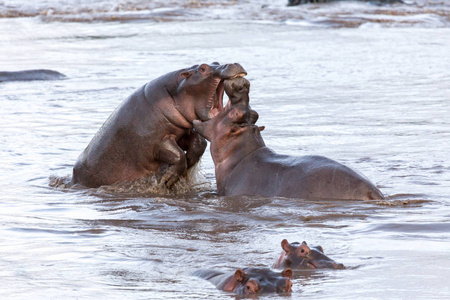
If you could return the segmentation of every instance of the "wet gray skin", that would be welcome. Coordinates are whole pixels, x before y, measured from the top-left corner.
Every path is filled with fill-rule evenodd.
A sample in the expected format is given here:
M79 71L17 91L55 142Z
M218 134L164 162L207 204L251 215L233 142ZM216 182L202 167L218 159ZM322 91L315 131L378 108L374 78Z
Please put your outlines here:
M214 284L219 289L224 291L233 292L240 295L244 295L264 293L280 293L291 292L292 283L290 279L292 276L292 270L288 268L280 272L276 272L266 268L243 268L230 273L226 273L210 269L206 270L199 270L194 272L193 275L207 280Z
M318 269L322 268L339 269L345 269L344 265L341 263L337 263L333 260L324 254L323 248L320 246L310 248L304 240L301 244L297 242L289 243L285 238L281 243L282 249L284 250L280 257L274 265L275 268L284 267L295 268L299 268Z
M37 70L32 70L14 71L10 72L0 71L0 82L17 81L22 81L43 80L56 80L65 79L66 77L65 75L60 73L56 71L44 69L35 69Z

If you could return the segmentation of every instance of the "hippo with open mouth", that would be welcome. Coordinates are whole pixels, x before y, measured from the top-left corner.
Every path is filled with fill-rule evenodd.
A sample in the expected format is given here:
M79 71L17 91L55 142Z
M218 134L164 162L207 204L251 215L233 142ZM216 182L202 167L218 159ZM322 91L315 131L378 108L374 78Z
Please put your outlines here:
M123 101L105 122L79 157L73 169L71 184L80 184L87 187L97 187L111 184L126 180L130 181L151 175L157 175L162 183L170 187L190 168L198 162L206 147L206 141L197 133L192 130L192 122L196 119L206 121L217 115L223 108L224 80L243 76L247 74L243 67L238 63L221 65L216 62L209 65L205 64L197 65L169 73L153 80L140 88Z

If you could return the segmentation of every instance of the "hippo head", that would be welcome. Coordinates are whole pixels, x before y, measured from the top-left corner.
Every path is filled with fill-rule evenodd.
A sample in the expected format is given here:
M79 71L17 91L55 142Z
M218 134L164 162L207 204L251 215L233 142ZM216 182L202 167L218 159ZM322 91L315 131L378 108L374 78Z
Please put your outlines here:
M199 119L203 121L209 120L218 114L223 108L224 80L246 76L247 73L239 63L220 65L217 61L209 65L207 64L195 65L189 68L181 70L176 73L178 83L175 91L169 91L176 104L178 110L184 115L187 120L191 122L195 119Z
M239 294L246 294L269 293L277 292L278 293L291 292L292 283L290 279L293 273L291 269L286 269L281 272L275 272L265 268L247 268L243 270L239 269L235 272L234 281L234 291Z
M211 142L211 152L215 165L218 166L221 162L226 160L230 162L229 158L233 156L233 160L238 160L250 152L265 145L260 133L265 128L254 125L258 118L258 113L250 108L249 103L249 88L250 84L247 79L241 77L224 81L224 88L229 98L227 105L211 120L204 122L197 120L193 121L194 128L198 133Z
M344 269L344 265L336 262L324 254L323 248L320 246L310 248L304 240L301 244L297 242L290 243L285 239L280 243L284 251L284 261L283 265L293 268L308 268L312 269L321 268Z
M203 122L197 120L193 122L195 130L210 141L214 141L220 145L224 143L228 143L233 136L238 136L248 129L261 131L265 128L254 125L258 119L258 113L249 107L249 90L250 84L248 80L242 77L234 77L236 78L224 80L223 87L229 98L227 105L211 120Z

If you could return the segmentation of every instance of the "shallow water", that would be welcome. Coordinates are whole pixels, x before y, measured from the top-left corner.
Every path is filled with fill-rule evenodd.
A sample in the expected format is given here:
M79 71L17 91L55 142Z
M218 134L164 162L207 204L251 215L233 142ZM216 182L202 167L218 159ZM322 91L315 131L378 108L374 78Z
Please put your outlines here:
M271 266L281 251L281 239L322 245L326 254L345 265L347 269L294 273L292 299L396 298L436 299L449 297L450 256L450 168L448 150L450 146L450 51L449 28L445 26L402 26L398 23L375 27L370 22L356 28L328 26L305 26L259 14L258 18L210 20L201 14L193 22L187 12L185 19L168 22L56 22L35 18L0 18L0 63L3 71L49 67L66 74L69 79L61 81L0 83L0 233L0 294L12 299L34 298L199 299L230 299L230 294L218 290L207 282L189 275L195 270L209 267L226 271L249 266ZM146 82L167 72L199 63L212 61L240 63L246 68L251 85L251 106L261 115L258 124L266 126L262 134L266 144L277 152L293 155L319 154L332 158L360 171L373 181L388 197L387 201L312 201L293 199L250 197L216 197L214 168L208 149L201 161L199 183L188 193L176 195L160 195L104 188L87 190L56 188L49 185L55 177L68 178L78 156L104 121L123 99ZM261 300L287 296L265 295ZM321 9L332 13L337 6Z

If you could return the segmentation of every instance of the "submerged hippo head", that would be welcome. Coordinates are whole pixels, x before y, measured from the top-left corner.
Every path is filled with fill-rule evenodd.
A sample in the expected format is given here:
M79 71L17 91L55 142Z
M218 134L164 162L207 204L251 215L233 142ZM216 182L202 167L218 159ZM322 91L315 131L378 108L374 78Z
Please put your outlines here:
M287 292L291 292L292 283L290 279L293 273L291 269L286 269L281 272L275 272L265 268L247 268L245 269L239 269L235 272L234 277L227 282L228 287L224 286L225 290L233 291L239 294L275 293L274 292L280 293Z
M223 108L224 80L234 78L245 76L247 73L241 65L237 63L220 65L219 63L215 62L209 65L207 64L196 65L176 72L177 79L177 83L176 87L168 88L168 92L172 97L179 112L183 114L186 119L191 122L195 119L199 119L203 121L209 120L218 114Z
M304 240L301 244L297 242L289 243L285 238L281 243L282 248L284 251L279 259L275 265L275 267L308 268L312 269L321 268L344 269L344 265L336 262L324 254L323 248L320 246L310 248Z

